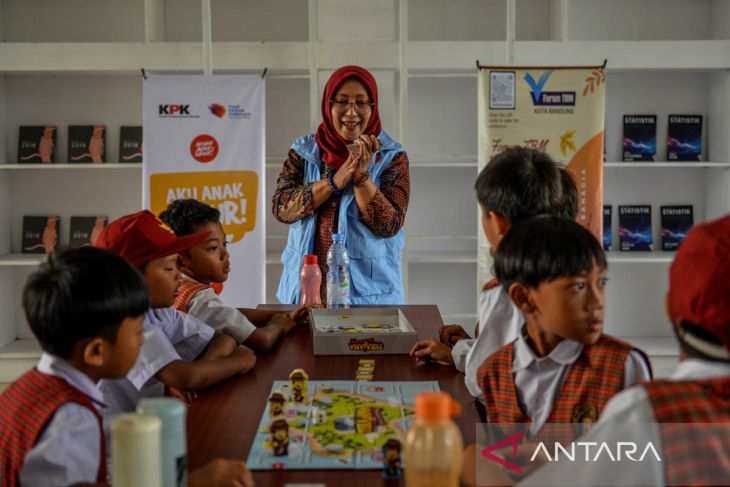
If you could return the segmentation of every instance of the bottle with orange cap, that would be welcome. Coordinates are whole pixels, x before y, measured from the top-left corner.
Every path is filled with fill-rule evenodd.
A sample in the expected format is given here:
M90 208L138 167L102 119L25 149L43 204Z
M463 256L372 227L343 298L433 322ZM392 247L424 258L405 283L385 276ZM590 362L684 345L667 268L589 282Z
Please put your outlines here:
M442 392L426 392L417 394L415 403L416 421L407 433L404 454L406 487L459 487L463 457L463 441L461 433L451 417L460 414L460 405L452 399L449 394Z

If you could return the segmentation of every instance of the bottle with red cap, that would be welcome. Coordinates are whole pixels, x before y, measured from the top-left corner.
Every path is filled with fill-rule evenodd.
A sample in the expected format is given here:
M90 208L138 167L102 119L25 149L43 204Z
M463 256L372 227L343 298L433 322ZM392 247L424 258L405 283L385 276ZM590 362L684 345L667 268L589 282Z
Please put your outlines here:
M452 399L449 394L442 392L426 392L417 394L415 403L416 421L407 433L404 454L406 487L456 487L460 485L463 457L463 441L461 433L450 417L460 414L460 405Z
M320 289L322 277L318 264L318 259L317 255L305 255L303 259L303 265L300 274L301 295L300 304L307 305L317 305L321 304Z

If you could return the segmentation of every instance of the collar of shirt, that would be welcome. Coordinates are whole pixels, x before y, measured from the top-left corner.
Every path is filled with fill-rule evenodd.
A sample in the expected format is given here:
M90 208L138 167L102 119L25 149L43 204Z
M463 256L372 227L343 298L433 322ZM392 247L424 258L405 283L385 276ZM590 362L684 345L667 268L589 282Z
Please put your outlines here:
M102 394L90 378L85 374L63 359L47 353L43 353L36 367L38 371L64 380L88 396L93 402L102 407L107 407L103 400Z
M710 361L692 358L681 361L675 371L671 374L670 379L675 381L711 379L712 378L730 376L730 364Z
M534 363L538 363L546 361L551 361L563 365L570 365L576 361L580 355L583 349L583 345L571 340L563 339L546 357L538 357L527 342L527 337L526 332L523 328L515 342L514 349L514 357L511 371L514 373L527 368Z
M216 283L211 283L207 285L209 289L210 289L217 295L221 294L222 288L222 284L217 285L216 287ZM195 283L206 285L189 276L183 273L180 273L182 277Z

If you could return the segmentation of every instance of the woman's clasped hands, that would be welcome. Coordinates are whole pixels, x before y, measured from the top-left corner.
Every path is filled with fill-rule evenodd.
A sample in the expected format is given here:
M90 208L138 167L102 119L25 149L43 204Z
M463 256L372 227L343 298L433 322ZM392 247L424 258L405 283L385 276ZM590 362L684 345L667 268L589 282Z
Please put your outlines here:
M343 190L352 180L353 185L357 187L364 183L369 177L368 166L373 156L379 148L379 142L376 136L363 134L353 140L351 144L357 146L354 150L350 150L347 160L340 167L333 176L333 182L339 190Z

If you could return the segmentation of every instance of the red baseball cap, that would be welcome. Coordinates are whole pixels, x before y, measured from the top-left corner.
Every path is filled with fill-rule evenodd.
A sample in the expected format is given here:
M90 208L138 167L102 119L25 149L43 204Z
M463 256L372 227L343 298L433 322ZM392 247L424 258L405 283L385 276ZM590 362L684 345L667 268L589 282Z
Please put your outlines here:
M182 252L204 241L210 235L209 231L197 233L178 238L169 227L151 212L146 209L132 214L124 216L110 223L101 233L94 244L97 247L111 251L125 258L132 263L135 267L139 267L153 260Z
M680 339L694 349L711 359L729 361L730 357L730 214L720 219L693 227L684 241L679 247L670 269L668 304L671 317L681 328L678 332ZM707 336L708 332L716 341Z

